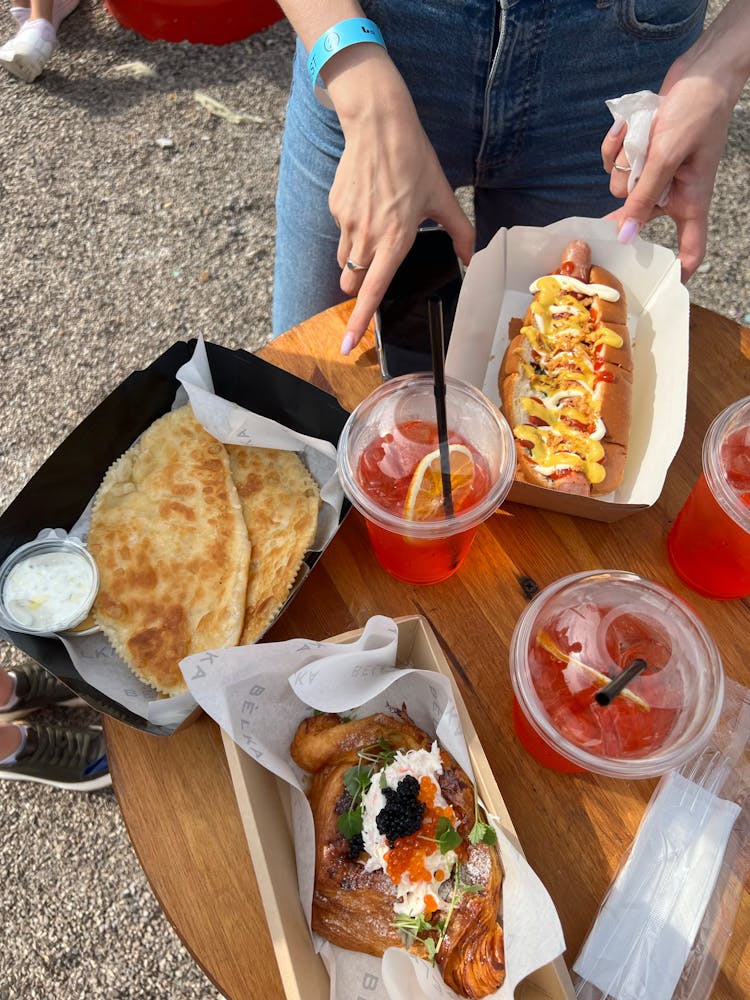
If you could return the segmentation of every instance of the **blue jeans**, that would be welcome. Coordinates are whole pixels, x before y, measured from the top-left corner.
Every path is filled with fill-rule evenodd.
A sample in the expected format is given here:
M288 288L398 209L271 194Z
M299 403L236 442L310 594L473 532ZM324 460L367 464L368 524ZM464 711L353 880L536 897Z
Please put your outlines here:
M613 121L604 101L640 89L658 90L670 64L698 38L702 30L707 0L363 0L364 12L380 26L389 52L409 88L423 126L453 188L473 186L478 248L483 247L500 227L518 225L543 226L571 215L601 217L622 204L609 194L609 179L601 164L600 143ZM306 67L306 53L298 41L283 141L278 192L273 335L344 299L336 257L339 234L328 208L328 197L344 142L336 114L315 99Z

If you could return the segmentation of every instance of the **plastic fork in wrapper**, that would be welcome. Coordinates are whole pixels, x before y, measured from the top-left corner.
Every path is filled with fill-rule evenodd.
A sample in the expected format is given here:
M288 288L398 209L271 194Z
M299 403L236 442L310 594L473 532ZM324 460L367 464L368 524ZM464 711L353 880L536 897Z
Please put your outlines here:
M663 775L649 803L635 839L611 885L573 967L576 997L586 1000L707 1000L717 979L750 868L750 765L746 753L750 729L750 690L727 679L720 721L707 747L679 769Z

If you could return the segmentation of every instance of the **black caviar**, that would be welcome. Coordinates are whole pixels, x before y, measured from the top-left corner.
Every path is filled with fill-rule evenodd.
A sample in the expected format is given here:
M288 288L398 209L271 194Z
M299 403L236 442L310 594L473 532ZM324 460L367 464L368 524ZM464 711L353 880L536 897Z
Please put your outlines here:
M362 833L356 833L348 840L348 859L355 862L360 856L364 850L364 843Z
M376 817L377 829L387 840L390 847L394 848L396 839L416 833L420 828L426 804L418 800L419 783L415 777L408 775L400 781L395 789L387 787L382 790L387 803Z

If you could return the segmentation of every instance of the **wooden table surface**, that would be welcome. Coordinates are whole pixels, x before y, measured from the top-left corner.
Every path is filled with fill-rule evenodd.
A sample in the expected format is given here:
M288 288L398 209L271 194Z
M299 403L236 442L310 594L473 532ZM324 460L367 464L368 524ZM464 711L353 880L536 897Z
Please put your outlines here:
M508 642L526 600L517 580L529 575L542 587L569 573L596 568L625 568L670 587L698 612L719 646L727 675L750 687L750 600L714 601L691 592L675 575L666 556L666 534L699 472L701 441L712 418L728 403L750 393L750 330L703 308L691 308L689 395L684 439L657 505L610 525L510 504L480 528L466 564L456 576L434 587L411 587L387 576L372 556L361 516L352 511L283 617L266 637L274 641L303 636L318 640L362 626L372 614L426 616L445 650L529 862L544 882L558 909L566 937L568 966L575 958L619 862L632 841L656 781L625 782L593 775L558 774L537 764L517 743L511 721L512 693L507 664ZM225 996L234 1000L284 997L218 730L206 716L170 738L151 737L110 719L105 724L114 787L135 851L164 910L193 956ZM378 384L379 374L370 336L346 359L338 351L349 306L322 313L271 343L260 355L337 395L348 410ZM750 892L745 885L738 918L713 994L714 1000L746 1000L750 995Z

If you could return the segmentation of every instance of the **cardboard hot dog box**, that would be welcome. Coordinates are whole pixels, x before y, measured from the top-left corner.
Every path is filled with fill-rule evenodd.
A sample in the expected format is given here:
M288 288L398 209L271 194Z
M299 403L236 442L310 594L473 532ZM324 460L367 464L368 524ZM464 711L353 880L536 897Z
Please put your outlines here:
M473 256L464 279L446 361L446 371L475 385L499 406L498 373L509 339L509 320L524 316L532 297L529 287L534 280L557 269L565 246L573 239L583 239L591 246L592 262L609 270L623 283L627 299L628 322L633 348L633 417L624 479L619 489L608 495L588 498L515 481L507 498L511 501L610 523L654 504L660 496L668 470L682 440L686 412L689 334L689 295L680 278L680 262L669 249L638 239L629 246L618 244L616 222L608 219L568 218L547 227L516 227L500 230L486 248Z

